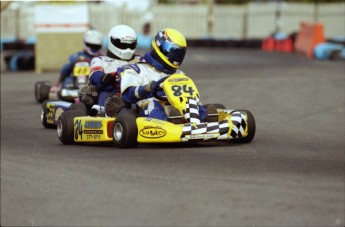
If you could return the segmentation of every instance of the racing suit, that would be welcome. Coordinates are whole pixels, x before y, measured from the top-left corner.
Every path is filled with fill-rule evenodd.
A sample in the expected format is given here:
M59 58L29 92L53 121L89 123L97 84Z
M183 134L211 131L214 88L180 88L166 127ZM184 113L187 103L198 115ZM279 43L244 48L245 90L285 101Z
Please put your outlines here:
M73 70L75 64L80 61L84 61L91 62L92 58L96 56L94 56L90 55L84 51L79 51L81 52L77 52L69 56L68 60L63 66L60 72L59 82L57 83L62 85L62 87L66 87L68 83L69 84L74 82L72 74Z
M95 85L98 89L99 94L98 101L98 105L104 106L108 98L113 95L117 95L120 96L120 86L118 82L117 69L121 66L138 62L140 57L135 55L132 59L128 61L110 57L106 56L101 56L93 58L91 62L90 76L89 77L90 84ZM114 78L114 82L108 86L104 86L102 80L104 75L111 74Z
M145 92L145 86L151 81L156 81L164 77L166 77L176 73L181 74L185 74L180 70L168 70L163 67L163 65L153 58L149 51L147 52L140 62L136 64L128 65L124 67L119 68L118 73L121 78L121 93L123 100L127 103L136 104L141 110L138 116L146 116L154 118L163 120L167 120L167 116L162 106L159 101L152 96L152 94ZM201 119L205 118L206 114L206 110L203 106L199 106L199 112Z

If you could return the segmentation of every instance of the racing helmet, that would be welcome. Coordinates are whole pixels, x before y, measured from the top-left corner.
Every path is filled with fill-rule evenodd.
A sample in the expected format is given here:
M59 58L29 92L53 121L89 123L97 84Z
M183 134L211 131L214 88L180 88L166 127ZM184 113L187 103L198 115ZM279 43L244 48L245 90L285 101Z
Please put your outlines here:
M101 48L102 48L103 36L99 31L95 30L89 30L84 34L83 38L84 44L84 50L89 54L93 56L97 55Z
M136 49L137 43L137 39L136 32L130 27L126 25L119 25L112 27L108 35L108 50L117 57L124 60L128 60L132 59Z
M167 69L171 70L176 69L180 67L186 54L187 44L185 37L178 31L170 28L167 28L162 30L157 33L152 41L151 46L151 52L152 56L162 64Z

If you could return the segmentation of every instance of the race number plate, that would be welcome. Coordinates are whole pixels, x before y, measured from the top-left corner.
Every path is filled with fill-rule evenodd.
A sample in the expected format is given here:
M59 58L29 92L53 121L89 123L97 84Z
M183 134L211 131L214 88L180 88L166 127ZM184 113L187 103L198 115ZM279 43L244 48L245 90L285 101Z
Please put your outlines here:
M90 64L87 62L77 62L74 67L73 71L73 75L77 77L78 76L88 76L90 73Z

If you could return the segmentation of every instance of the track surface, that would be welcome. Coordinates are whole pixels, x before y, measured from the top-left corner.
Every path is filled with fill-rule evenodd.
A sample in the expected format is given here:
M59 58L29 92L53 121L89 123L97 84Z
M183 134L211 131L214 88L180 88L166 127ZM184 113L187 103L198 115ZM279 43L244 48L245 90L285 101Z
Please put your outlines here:
M256 50L213 49L189 48L182 70L194 79L201 93L203 103L222 103L231 109L249 109L255 115L257 126L256 136L251 144L235 145L227 143L205 143L192 146L184 145L140 146L136 149L120 150L110 146L65 146L60 143L54 130L44 129L40 123L40 105L34 101L34 82L41 80L57 81L57 72L36 75L32 72L20 73L1 72L1 225L30 226L195 226L344 226L345 126L345 73L344 62L310 61L303 56L261 52Z

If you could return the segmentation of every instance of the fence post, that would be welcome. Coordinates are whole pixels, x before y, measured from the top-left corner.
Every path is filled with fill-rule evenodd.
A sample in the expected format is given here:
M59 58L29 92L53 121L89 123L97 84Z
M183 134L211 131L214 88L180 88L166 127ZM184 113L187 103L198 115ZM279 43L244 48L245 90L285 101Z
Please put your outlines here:
M275 29L274 33L277 33L281 31L282 23L282 1L280 0L277 3L277 5L275 15Z
M207 36L210 37L213 35L213 29L214 17L213 13L214 13L213 7L214 9L214 0L208 0L208 4L207 17L207 22L206 20L207 26Z
M248 33L248 25L249 9L249 3L247 2L244 7L243 13L242 24L242 39L245 40L247 39Z
M313 21L314 23L318 23L319 11L319 6L318 2L316 2L314 3L313 12Z

